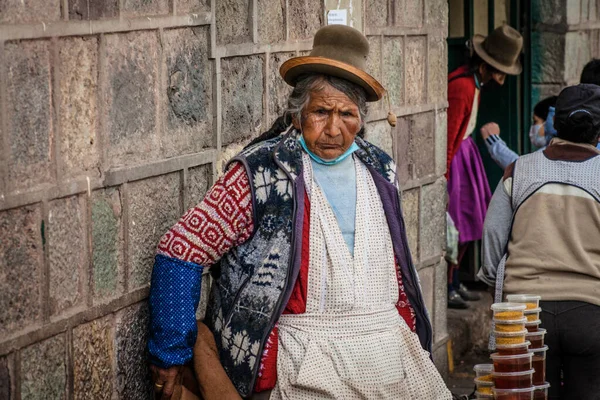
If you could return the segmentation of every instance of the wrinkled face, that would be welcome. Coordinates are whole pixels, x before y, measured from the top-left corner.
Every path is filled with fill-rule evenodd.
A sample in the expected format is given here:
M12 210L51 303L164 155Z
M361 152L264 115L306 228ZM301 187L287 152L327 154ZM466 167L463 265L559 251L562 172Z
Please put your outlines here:
M358 107L350 98L327 83L324 83L322 89L310 92L310 99L302 114L302 120L293 119L293 124L295 128L301 131L308 149L322 159L331 160L340 156L350 147L361 128L361 120Z

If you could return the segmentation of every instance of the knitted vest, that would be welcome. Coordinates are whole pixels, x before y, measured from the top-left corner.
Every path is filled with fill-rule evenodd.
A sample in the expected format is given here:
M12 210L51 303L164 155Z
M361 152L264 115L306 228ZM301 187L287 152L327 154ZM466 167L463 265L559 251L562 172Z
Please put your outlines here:
M215 336L221 363L239 393L245 397L251 396L266 339L282 313L290 296L299 272L304 208L303 202L305 189L302 171L302 155L297 133L292 129L286 135L257 144L244 150L232 160L244 163L250 182L253 205L254 232L251 238L225 255L214 269L215 273L205 321ZM417 315L417 332L424 348L431 350L431 325L424 305L417 274L410 259L404 225L400 209L399 197L395 185L396 180L395 165L390 157L381 150L361 139L355 138L360 149L354 153L369 169L376 183L388 219L396 256L401 266L406 293Z
M513 212L512 217L513 221L520 206L545 185L551 183L556 183L574 186L584 190L600 202L600 188L598 181L600 174L600 155L581 162L554 160L548 159L542 150L521 157L516 161L513 175L511 197ZM495 302L501 302L502 298L506 263L508 255L506 252L497 269Z

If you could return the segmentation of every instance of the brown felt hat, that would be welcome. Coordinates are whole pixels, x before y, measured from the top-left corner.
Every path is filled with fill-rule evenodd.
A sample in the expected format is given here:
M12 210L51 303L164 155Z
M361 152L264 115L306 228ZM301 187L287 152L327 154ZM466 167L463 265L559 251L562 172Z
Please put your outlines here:
M315 35L312 50L309 56L296 57L286 61L280 68L280 74L288 85L295 86L301 75L314 74L320 74L329 75L345 79L362 87L366 92L368 101L377 101L383 97L385 90L379 82L365 71L369 47L368 40L361 32L351 27L343 25L332 25L321 28Z
M522 67L519 58L523 45L523 39L520 33L509 25L504 25L495 29L489 36L475 35L472 40L473 49L481 59L496 69L509 75L517 75L521 73Z

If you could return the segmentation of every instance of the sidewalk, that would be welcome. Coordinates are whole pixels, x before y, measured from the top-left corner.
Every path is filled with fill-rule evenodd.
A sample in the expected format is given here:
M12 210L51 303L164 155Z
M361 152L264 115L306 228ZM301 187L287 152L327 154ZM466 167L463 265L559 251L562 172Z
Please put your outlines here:
M471 394L474 390L474 378L473 365L490 362L487 346L490 329L491 315L490 307L493 300L488 292L480 291L481 300L468 303L470 308L466 310L460 310L448 309L448 329L452 346L452 352L454 364L454 371L449 374L446 384L453 393L459 395Z

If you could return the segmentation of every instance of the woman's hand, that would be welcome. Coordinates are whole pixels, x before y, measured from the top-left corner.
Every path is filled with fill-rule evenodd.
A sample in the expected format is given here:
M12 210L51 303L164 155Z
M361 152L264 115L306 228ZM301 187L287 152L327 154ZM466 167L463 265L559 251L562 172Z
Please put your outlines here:
M154 383L154 389L156 394L161 393L160 400L169 400L173 393L175 384L180 381L180 376L181 366L175 366L165 369L160 368L152 364L150 367L152 375L152 379Z
M500 133L500 129L498 125L499 124L494 123L493 121L482 126L481 130L480 128L480 133L483 139L486 140L489 136L494 135L499 135Z

